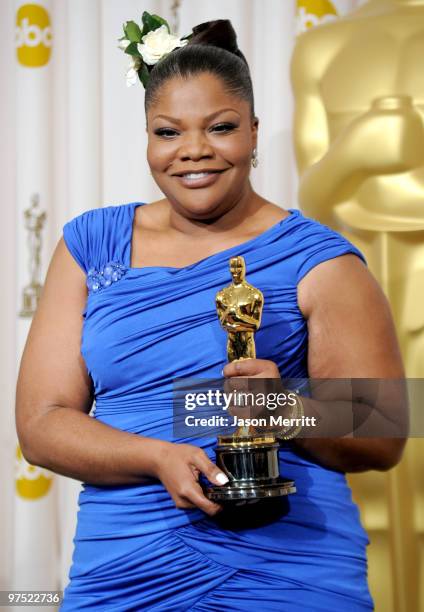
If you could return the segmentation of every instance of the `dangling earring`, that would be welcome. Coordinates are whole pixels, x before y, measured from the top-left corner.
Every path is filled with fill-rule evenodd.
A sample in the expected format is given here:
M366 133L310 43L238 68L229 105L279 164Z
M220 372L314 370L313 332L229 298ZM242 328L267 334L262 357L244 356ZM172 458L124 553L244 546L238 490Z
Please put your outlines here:
M253 150L252 154L251 163L252 167L256 168L258 166L259 162L257 150L256 146Z

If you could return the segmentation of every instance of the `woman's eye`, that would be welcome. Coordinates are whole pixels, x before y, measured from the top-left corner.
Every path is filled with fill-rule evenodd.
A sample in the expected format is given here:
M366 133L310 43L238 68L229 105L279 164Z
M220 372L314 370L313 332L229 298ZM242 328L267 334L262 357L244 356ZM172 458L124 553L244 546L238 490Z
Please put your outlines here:
M175 130L173 130L169 128L160 128L154 131L155 134L161 136L170 137L168 136L173 136L176 134Z
M212 130L221 132L225 131L229 131L235 128L236 127L234 124L230 123L222 123L216 125L211 128Z
M212 126L210 129L211 131L226 132L230 131L238 126L234 124L230 123L223 123ZM171 138L178 134L178 132L170 128L159 128L154 131L156 135L167 138Z

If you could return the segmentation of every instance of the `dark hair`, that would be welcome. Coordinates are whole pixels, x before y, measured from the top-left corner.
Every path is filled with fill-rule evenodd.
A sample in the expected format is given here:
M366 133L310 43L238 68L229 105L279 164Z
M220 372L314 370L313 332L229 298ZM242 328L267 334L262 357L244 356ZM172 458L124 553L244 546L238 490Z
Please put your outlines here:
M188 44L174 50L157 63L151 70L145 93L145 107L146 115L150 106L157 100L159 90L166 81L174 77L187 78L205 72L212 73L222 80L227 91L240 97L248 102L250 106L252 119L254 115L254 100L252 83L248 64L246 58L237 46L237 37L230 20L217 20L203 23L193 27L193 33Z

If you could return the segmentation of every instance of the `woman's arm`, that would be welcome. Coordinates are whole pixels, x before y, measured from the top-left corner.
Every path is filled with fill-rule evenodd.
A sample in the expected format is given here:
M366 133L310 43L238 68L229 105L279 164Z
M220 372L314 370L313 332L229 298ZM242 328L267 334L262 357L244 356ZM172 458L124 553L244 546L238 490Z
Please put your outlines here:
M184 444L179 445L122 431L99 421L89 415L93 400L93 389L80 349L83 315L86 298L85 275L60 239L50 264L39 305L33 320L22 357L17 384L16 405L16 428L22 452L29 463L41 466L60 474L95 485L139 484L153 477L163 480L178 507L198 507L213 515L220 507L205 498L197 479L200 472L213 482L220 484L216 477L220 472L200 447Z
M16 425L19 442L24 456L30 463L79 480L97 484L137 483L143 481L143 475L152 476L154 469L153 461L162 442L117 430L92 418L89 414L93 401L93 393L90 379L80 352L80 344L83 319L81 314L84 308L86 297L85 276L68 251L62 238L57 246L50 265L37 311L33 319L22 357L16 391Z
M307 321L309 334L308 347L308 371L310 379L377 379L383 388L392 386L388 379L402 380L405 375L400 351L388 302L377 282L363 263L354 254L348 254L327 261L313 268L300 282L298 288L298 304ZM348 437L344 438L300 438L295 440L295 444L327 467L347 472L364 471L370 469L386 470L394 466L400 459L407 439L401 437L391 438ZM406 398L402 394L402 388L397 386L399 402L393 402L394 395L390 398L383 392L369 408L374 415L399 424L401 431L407 418Z

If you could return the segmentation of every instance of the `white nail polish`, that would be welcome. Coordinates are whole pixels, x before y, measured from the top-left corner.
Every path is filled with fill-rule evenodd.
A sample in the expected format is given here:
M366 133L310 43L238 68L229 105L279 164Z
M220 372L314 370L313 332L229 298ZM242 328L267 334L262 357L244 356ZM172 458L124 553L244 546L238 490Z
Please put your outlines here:
M216 479L218 482L218 483L223 485L227 483L229 480L229 478L223 473L218 473L216 477Z

